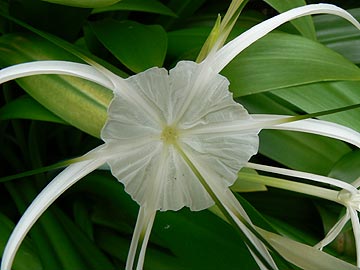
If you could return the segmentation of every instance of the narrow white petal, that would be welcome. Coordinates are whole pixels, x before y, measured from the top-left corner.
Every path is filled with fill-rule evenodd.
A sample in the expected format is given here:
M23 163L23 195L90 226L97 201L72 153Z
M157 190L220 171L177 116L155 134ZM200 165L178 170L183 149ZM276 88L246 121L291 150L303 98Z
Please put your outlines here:
M334 178L327 177L310 173L287 169L270 166L252 163L247 163L246 167L251 168L257 170L263 171L289 176L310 180L321 183L329 184L348 191L353 194L357 194L357 189L353 186L352 185Z
M185 154L196 168L199 172L205 181L208 186L222 205L226 210L233 220L244 234L254 246L260 254L274 269L278 269L266 247L251 231L239 218L238 215L245 220L250 226L254 226L251 221L246 212L227 186L226 182L222 178L221 174L219 174L214 170L213 166L208 166L207 162L202 160L188 148L183 148Z
M50 74L69 75L89 80L99 84L109 89L114 89L114 85L110 79L102 73L95 68L91 66L84 64L77 63L65 61L36 61L32 62L24 63L8 67L0 70L0 84L11 80L23 77L34 75Z
M141 241L141 248L137 263L136 270L142 270L144 262L146 248L149 240L150 234L153 224L155 218L156 210L152 210L141 206L139 212L132 239L126 263L126 270L133 270L133 268L138 248L138 245Z
M321 270L319 269L328 270L338 270L342 269L351 270L358 270L357 267L337 258L319 250L315 248L298 242L290 239L264 230L260 228L258 228L259 233L287 260L302 269L311 270Z
M22 216L11 235L5 248L2 259L1 266L1 270L10 270L15 255L22 241L33 225L45 210L64 192L83 177L102 165L106 161L100 158L99 159L82 161L71 165L63 171L48 184L34 200Z
M287 130L303 132L315 134L333 138L349 143L358 147L360 147L360 133L356 131L345 126L330 122L321 120L313 119L306 119L292 122L284 123L276 125L266 126L263 128L266 129ZM272 115L251 115L255 121L263 122L265 123L269 121L284 119L288 118L290 116Z
M345 215L331 228L327 234L324 239L323 239L317 244L313 247L320 249L321 250L335 239L341 232L341 231L349 220L350 218L349 208L348 210L347 208Z
M352 224L353 232L355 240L356 251L357 261L357 266L360 267L360 224L358 215L355 209L349 208L350 216Z
M213 68L214 71L218 73L236 56L242 51L256 41L279 26L291 20L304 16L323 13L336 15L344 18L360 29L360 25L357 20L344 10L335 6L327 4L315 4L313 5L308 5L292 9L276 16L263 22L258 24L225 45L216 53L214 58L205 59L204 61Z

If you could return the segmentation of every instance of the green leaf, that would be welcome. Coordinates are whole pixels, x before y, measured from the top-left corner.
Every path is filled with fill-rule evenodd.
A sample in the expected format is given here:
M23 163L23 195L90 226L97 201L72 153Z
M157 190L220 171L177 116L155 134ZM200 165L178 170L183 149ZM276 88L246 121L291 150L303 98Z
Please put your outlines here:
M65 5L77 7L87 8L91 8L102 7L112 5L122 0L41 0L44 1L57 4Z
M293 86L309 84L315 82L345 80L360 80L360 72L359 68L340 55L318 43L302 37L294 35L279 33L272 33L261 39L245 50L237 57L223 70L222 74L231 81L230 88L234 93L235 97L273 90Z
M166 33L162 27L158 25L145 25L132 21L120 21L112 19L101 20L90 24L96 36L108 50L128 68L136 73L140 72L155 66L161 67L165 58L167 46L167 38Z
M45 75L33 76L17 80L21 87L36 100L45 107L68 123L94 136L98 137L107 117L107 107L111 100L112 96L111 91L94 83L78 78L67 76ZM0 37L0 65L7 66L34 60L51 60L58 59L72 61L79 61L78 59L62 49L34 35L28 34L11 34Z
M349 23L341 18L336 16L326 15L319 16L315 16L314 19L315 26L317 30L317 36L319 41L323 43L328 47L341 54L356 64L360 64L360 31L354 27ZM360 8L349 10L349 12L358 20L360 20Z
M360 96L359 88L360 86L360 82L356 81L347 81L343 82L331 82L312 84L302 86L292 87L285 89L274 91L271 93L291 103L295 106L308 113L328 110L343 107L350 105L359 104ZM322 119L338 123L360 131L360 126L359 109L355 109L346 111L321 117Z
M19 119L27 119L45 121L63 124L66 124L66 122L45 108L40 104L30 97L28 96L23 96L19 98L8 103L0 109L0 120Z
M335 165L332 169L329 175L331 177L345 181L350 183L356 180L360 175L360 150L355 150L343 156Z
M314 25L311 16L306 16L308 17L303 17L296 20L293 20L290 22L298 31L300 33L305 37L306 37L315 41L316 37ZM282 13L293 8L306 5L306 2L303 0L265 0L263 1L267 3L270 5L280 13Z
M173 17L177 16L173 11L166 6L160 2L156 0L123 0L113 5L101 8L97 8L92 11L92 14L95 14L103 12L116 11L125 11L123 10L131 11L135 11L146 12L165 15Z
M345 144L336 140L310 134L305 134L296 132L282 131L262 131L260 135L260 147L259 152L264 155L284 165L293 169L321 174L328 174L332 167L342 156L350 151L350 148Z
M39 270L43 269L40 261L35 251L36 249L31 242L26 238L18 251L13 265L13 270ZM1 213L0 214L0 254L2 254L4 250L6 244L11 233L15 226L11 220Z

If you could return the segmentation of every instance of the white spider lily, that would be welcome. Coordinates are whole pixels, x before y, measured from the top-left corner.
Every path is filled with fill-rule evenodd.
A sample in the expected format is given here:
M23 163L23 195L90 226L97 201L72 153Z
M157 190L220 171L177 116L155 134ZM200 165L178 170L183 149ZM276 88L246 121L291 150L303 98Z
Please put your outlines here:
M338 15L348 20L360 29L359 23L345 11L332 5L321 4L301 7L286 12L257 25L228 43L217 51L213 51L199 64L188 61L181 61L169 72L162 68L152 68L125 80L102 68L82 64L59 61L43 61L21 64L0 70L0 82L36 74L64 74L85 78L108 88L114 92L114 97L108 109L108 119L100 135L105 143L83 156L80 162L70 165L53 180L49 184L32 203L22 217L11 236L4 252L1 266L1 270L10 270L16 252L21 242L31 227L48 206L66 190L84 176L106 163L110 166L112 174L124 185L125 189L140 206L138 217L127 260L126 269L142 269L145 253L156 211L177 210L185 206L195 211L205 209L217 202L231 221L238 226L249 240L248 245L252 246L251 251L262 269L277 269L266 247L254 234L251 221L242 207L228 188L236 180L238 172L258 150L258 132L262 129L284 124L280 127L287 129L286 123L295 118L291 117L252 118L240 104L234 102L228 88L229 81L218 73L240 52L278 26L288 21L302 16L321 13L328 13ZM316 133L321 133L306 121L299 121L298 128L288 126L292 130ZM325 135L337 136L331 129Z

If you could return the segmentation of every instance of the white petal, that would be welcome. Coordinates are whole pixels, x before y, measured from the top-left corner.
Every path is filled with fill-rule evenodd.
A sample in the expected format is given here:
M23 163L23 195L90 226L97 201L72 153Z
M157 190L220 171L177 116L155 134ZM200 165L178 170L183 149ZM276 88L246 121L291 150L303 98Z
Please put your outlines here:
M231 124L233 120L246 123L251 119L245 109L240 105L234 102L228 88L228 81L222 76L206 71L206 67L190 62L181 62L168 74L165 69L153 68L132 77L126 80L129 87L115 93L114 98L108 110L109 118L102 131L102 138L107 144L107 151L112 153L112 157L109 163L113 173L125 186L126 191L141 205L146 204L148 193L155 180L151 172L157 170L161 153L165 150L167 158L161 169L166 171L162 179L160 200L157 209L166 210L177 210L184 206L188 206L193 210L201 210L211 206L213 202L189 167L173 145L169 145L161 139L163 129L178 119L177 125L173 127L178 131L178 140L179 147L186 147L203 162L214 168L214 172L221 178L225 186L229 186L236 180L238 171L258 150L258 140L257 131L248 131L239 135L233 132L223 135L209 133L192 134L192 128L204 127L214 124ZM121 155L116 156L117 149ZM197 77L199 74L205 77ZM202 80L207 76L207 80Z
M250 226L253 226L252 222L245 211L241 205L237 200L230 190L226 185L225 181L214 171L212 166L208 166L206 162L204 162L186 148L183 148L184 152L191 162L196 168L200 174L206 182L206 184L217 199L222 205L240 229L244 234L250 241L258 251L263 258L275 269L278 269L274 262L266 247L251 231L238 217L240 217L246 221Z
M320 249L321 250L335 239L341 232L341 231L349 220L350 218L349 208L348 210L347 208L346 214L331 228L323 240L322 240L317 244L313 247Z
M244 108L233 100L232 94L229 90L229 81L224 77L215 73L210 69L204 65L200 65L193 62L183 61L178 63L176 67L170 71L171 86L170 91L170 96L171 112L172 116L169 120L170 123L176 122L178 128L187 130L191 128L217 123L231 122L237 120L246 121L251 118Z
M355 240L356 250L357 262L357 266L360 267L360 224L358 215L355 209L349 208L350 216L352 224L353 232Z
M329 137L344 141L354 145L360 148L360 133L356 131L345 126L330 122L321 120L313 119L305 119L276 125L268 126L264 127L264 129L268 129L287 130L303 132L315 134ZM271 121L279 119L285 119L290 116L270 115L251 115L253 119L257 121L266 123L267 121Z
M77 63L65 61L33 61L35 62L24 63L8 67L0 70L0 84L11 80L19 78L33 75L50 74L69 75L89 80L99 84L109 89L114 89L114 85L110 79L102 73L95 68L91 66L84 64Z
M292 9L256 25L224 46L216 53L214 58L205 59L204 61L213 68L216 73L219 73L233 58L250 45L265 35L279 26L291 20L301 17L309 15L326 13L329 14L333 14L344 18L353 24L360 30L360 24L349 13L342 9L332 5L326 4L315 4L313 5L308 5Z
M149 239L154 220L155 218L156 210L152 210L145 207L140 207L140 208L137 220L132 239L126 263L126 270L132 270L138 249L138 245L142 240L140 252L137 261L137 265L136 270L142 270L144 262L146 249Z
M194 174L189 167L183 160L173 146L164 146L161 140L149 142L145 144L137 146L133 145L130 149L119 150L118 155L108 161L113 175L121 182L125 185L126 192L130 194L132 198L141 205L145 205L149 203L149 198L155 185L158 186L157 190L159 197L157 204L156 209L164 211L169 210L178 210L186 205L193 210L201 210L206 208L214 203L203 188ZM109 144L109 148L113 148L111 153L116 153L117 145L115 140L113 144ZM163 172L161 178L155 176L159 170ZM161 162L162 157L164 151L167 158Z
M233 185L237 178L239 170L246 164L251 157L257 153L258 149L258 138L257 134L239 134L239 135L232 133L226 134L213 134L209 133L207 134L202 134L181 138L179 144L180 146L187 154L192 156L198 162L207 166L218 178L226 187Z
M86 175L100 166L106 161L102 157L94 160L87 160L76 163L69 166L50 182L33 201L22 216L11 235L3 254L1 265L1 270L10 270L15 255L17 250L28 231L30 230L33 225L45 210L66 190Z
M259 233L287 260L302 269L311 270L318 270L322 269L331 270L338 270L342 269L351 270L357 270L357 267L339 259L324 252L320 251L313 247L308 246L290 239L258 228Z
M353 186L352 185L337 179L332 178L314 174L293 170L258 164L252 163L247 163L246 167L251 168L257 170L269 172L283 175L295 177L303 179L310 180L321 183L329 184L348 191L352 194L357 194L357 189ZM343 202L338 201L341 203Z

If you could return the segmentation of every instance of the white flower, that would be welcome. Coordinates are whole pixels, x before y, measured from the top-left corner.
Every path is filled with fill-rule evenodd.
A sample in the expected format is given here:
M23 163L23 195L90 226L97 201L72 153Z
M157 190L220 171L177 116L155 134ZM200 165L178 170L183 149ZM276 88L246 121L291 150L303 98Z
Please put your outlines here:
M346 18L360 29L358 22L342 9L330 5L321 4L302 7L291 10L259 24L208 56L201 64L182 60L170 71L155 67L127 79L123 79L102 68L82 64L57 61L43 61L22 64L0 70L0 81L2 82L21 77L38 74L66 74L84 78L93 81L114 91L114 97L108 109L108 119L100 134L104 144L84 155L79 162L69 166L62 172L42 191L25 212L15 229L4 252L1 269L10 270L15 253L27 232L48 206L68 188L89 173L106 163L110 166L112 174L124 184L126 191L141 205L127 261L126 269L132 269L135 263L137 269L142 269L145 253L156 211L177 210L185 206L195 211L205 209L216 203L223 209L223 213L229 220L237 225L249 240L247 244L262 269L277 269L266 247L257 237L251 221L228 187L234 183L238 172L258 150L258 132L263 128L287 128L287 124L280 126L274 126L295 119L291 117L260 117L253 119L241 105L234 102L228 88L229 81L218 73L241 51L278 26L290 20L306 15L321 13L335 14ZM288 128L301 131L320 133L317 128L299 124ZM335 136L332 131L325 134ZM136 246L142 240L140 249Z

